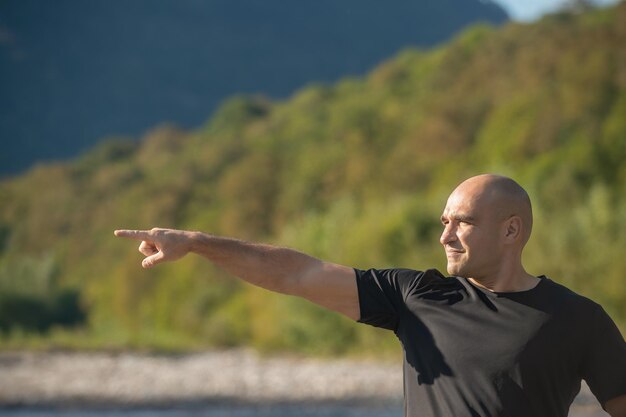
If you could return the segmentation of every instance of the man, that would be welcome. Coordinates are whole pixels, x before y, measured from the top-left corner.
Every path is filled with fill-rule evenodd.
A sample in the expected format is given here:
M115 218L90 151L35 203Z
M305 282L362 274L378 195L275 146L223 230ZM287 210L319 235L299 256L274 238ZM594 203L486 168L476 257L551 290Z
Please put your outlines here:
M444 229L440 239L447 256L448 279L436 270L416 271L405 269L359 270L319 260L294 250L252 243L195 232L160 229L148 231L118 230L115 235L140 240L139 251L146 256L142 266L149 268L159 263L178 259L190 252L200 254L229 272L253 284L277 292L299 296L358 321L393 330L404 347L405 416L477 416L564 417L580 388L581 379L585 379L605 410L613 417L626 417L626 343L613 322L599 305L542 276L536 277L526 273L521 260L522 251L530 236L532 225L532 211L528 194L513 179L489 174L470 178L458 186L449 197L441 218Z

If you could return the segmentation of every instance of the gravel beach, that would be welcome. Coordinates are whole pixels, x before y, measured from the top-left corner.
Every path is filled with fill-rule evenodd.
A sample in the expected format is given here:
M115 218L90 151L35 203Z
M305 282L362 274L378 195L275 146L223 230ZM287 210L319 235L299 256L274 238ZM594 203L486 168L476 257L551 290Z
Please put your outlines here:
M293 357L262 357L249 350L232 350L180 355L155 355L134 353L0 352L0 408L31 407L161 407L210 404L251 403L309 403L330 402L359 404L400 404L403 398L401 363L346 359L328 360ZM597 417L606 415L584 384L569 414L573 417Z

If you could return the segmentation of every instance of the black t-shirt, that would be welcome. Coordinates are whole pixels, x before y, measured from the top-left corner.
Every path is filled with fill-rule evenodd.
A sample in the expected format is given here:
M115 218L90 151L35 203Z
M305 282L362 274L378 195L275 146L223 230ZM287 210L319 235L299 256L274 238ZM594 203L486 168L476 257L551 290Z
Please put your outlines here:
M476 286L464 278L445 277L437 270L417 271L402 269L356 271L361 317L359 321L394 331L404 347L404 391L406 416L501 417L566 417L571 403L579 391L581 379L585 380L601 404L626 392L626 343L616 326L600 305L545 277L533 289L521 292L495 293Z

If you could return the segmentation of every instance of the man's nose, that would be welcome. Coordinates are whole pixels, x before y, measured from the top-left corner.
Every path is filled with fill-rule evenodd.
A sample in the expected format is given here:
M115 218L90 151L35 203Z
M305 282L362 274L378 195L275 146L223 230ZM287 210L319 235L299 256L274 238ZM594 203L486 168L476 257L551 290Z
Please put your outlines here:
M440 237L440 243L445 246L447 244L455 240L456 240L456 236L455 231L451 224L450 223L446 225L445 225L444 229Z

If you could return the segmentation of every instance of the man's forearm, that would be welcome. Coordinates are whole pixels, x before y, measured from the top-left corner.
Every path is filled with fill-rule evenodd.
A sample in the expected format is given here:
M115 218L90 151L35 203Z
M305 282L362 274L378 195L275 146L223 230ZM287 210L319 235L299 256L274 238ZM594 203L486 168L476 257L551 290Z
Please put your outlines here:
M189 251L201 255L228 272L250 283L273 291L290 294L294 294L294 289L301 277L309 271L322 265L320 260L295 250L271 245L252 243L232 238L216 236L200 232L184 232L188 234L189 244Z

